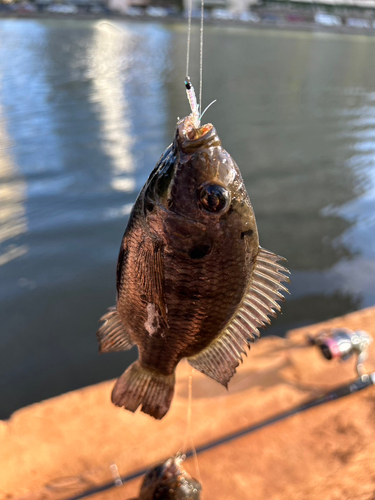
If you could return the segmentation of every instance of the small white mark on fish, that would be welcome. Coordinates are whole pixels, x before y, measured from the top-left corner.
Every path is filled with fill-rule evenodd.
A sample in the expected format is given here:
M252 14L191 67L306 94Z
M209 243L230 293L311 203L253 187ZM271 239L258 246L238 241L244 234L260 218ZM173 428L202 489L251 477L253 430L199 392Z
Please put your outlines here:
M151 336L156 333L159 328L160 325L158 312L156 308L155 304L149 303L147 305L147 312L148 316L146 321L144 324L145 327L150 336Z

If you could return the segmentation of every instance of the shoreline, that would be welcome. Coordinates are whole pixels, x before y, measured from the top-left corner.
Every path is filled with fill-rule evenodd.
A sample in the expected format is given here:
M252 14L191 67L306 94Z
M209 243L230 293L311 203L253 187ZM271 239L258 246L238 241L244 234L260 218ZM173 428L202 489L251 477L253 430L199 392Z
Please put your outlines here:
M354 35L375 37L375 29L349 27L344 25L340 26L323 26L315 23L303 22L273 22L261 21L258 23L248 23L235 20L216 20L208 19L204 21L206 26L227 27L232 27L251 30L263 30L276 31L274 30L297 32L320 33L336 35ZM134 17L124 14L96 14L90 13L62 14L46 12L20 13L14 12L0 12L0 20L4 19L57 20L96 20L121 21L168 24L185 24L187 20L180 16L160 18L148 16L147 15ZM192 19L192 24L199 24L199 19Z

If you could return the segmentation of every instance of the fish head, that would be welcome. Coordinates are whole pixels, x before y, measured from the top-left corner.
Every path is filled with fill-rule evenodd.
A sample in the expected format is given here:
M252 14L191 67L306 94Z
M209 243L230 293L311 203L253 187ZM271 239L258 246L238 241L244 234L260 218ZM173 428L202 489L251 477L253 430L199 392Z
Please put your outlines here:
M139 500L154 500L158 498L162 498L166 500L200 500L201 484L189 475L182 467L183 458L177 456L169 459L153 468L147 471L142 484L140 493Z
M229 153L222 146L214 126L209 123L196 128L193 117L189 116L177 122L175 138L173 144L167 149L150 178L150 182L146 191L146 209L150 201L152 208L156 205L169 214L197 224L206 227L224 226L228 223L232 227L238 226L241 232L252 231L257 240L258 236L253 209L239 169Z

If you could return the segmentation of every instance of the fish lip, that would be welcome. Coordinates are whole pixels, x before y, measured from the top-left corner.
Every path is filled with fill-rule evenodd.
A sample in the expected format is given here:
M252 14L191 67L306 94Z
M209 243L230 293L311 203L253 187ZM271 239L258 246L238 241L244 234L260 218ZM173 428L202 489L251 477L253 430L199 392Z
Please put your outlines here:
M163 465L163 470L164 476L171 477L173 477L181 475L181 473L180 462L175 457L167 460Z
M190 115L177 123L177 131L176 136L179 147L185 153L192 153L203 147L219 146L221 143L218 137L214 126L210 123L200 126L197 128L193 117Z

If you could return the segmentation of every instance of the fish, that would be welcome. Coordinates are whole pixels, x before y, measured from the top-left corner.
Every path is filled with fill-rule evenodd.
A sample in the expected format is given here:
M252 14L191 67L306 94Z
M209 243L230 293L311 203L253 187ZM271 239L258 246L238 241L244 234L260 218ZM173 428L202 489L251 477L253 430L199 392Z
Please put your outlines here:
M138 499L133 500L200 500L200 496L202 489L201 484L195 479L190 476L182 467L183 457L177 456L171 458L147 471L142 483Z
M168 411L173 397L175 381L175 368L184 357L191 366L226 387L250 344L260 336L259 329L270 323L270 316L275 317L287 289L281 282L288 282L289 271L280 263L285 259L261 247L254 211L238 166L222 145L215 128L211 123L200 126L192 114L177 122L174 140L162 155L138 196L131 212L121 244L117 267L117 302L101 319L103 323L97 333L100 353L128 350L135 344L138 348L139 358L117 380L112 393L112 403L133 412L139 408L156 419L162 419Z

